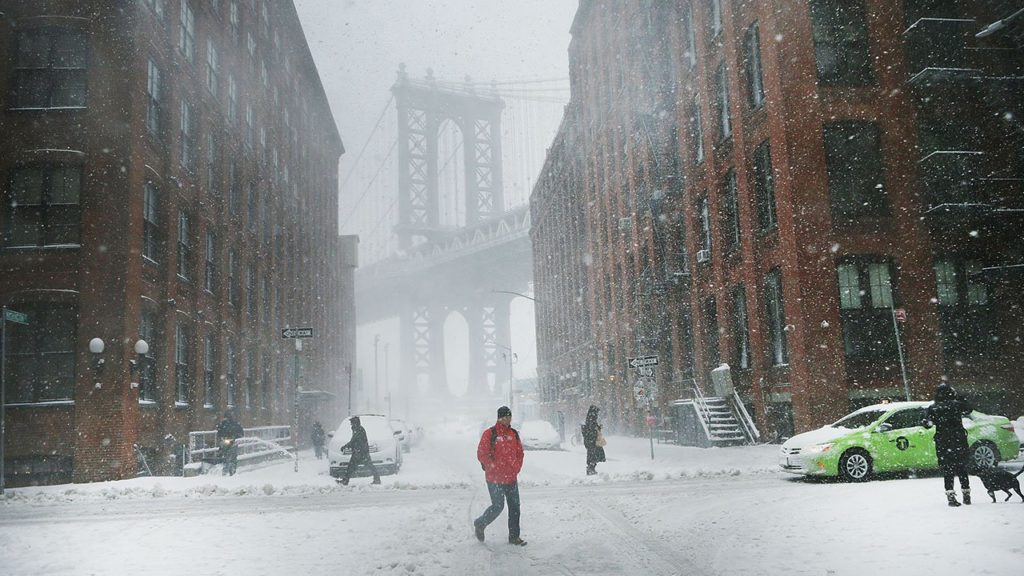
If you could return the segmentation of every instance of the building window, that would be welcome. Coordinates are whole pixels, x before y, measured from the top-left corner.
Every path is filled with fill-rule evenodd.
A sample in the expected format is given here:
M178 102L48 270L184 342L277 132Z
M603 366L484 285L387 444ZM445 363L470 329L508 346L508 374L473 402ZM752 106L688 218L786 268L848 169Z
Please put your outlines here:
M179 48L182 54L189 63L194 63L195 41L195 20L194 13L188 1L185 0L181 2L179 43Z
M255 382L255 355L252 349L246 350L246 383L244 393L244 405L246 409L251 409L252 405L252 392Z
M872 122L838 122L825 125L824 131L829 191L833 216L845 218L868 215L882 215L888 211L883 172L883 163L878 126Z
M838 85L859 86L871 84L873 80L870 51L870 42L864 0L812 0L811 5L812 29L815 51L818 82L824 85Z
M188 404L189 359L189 341L187 330L180 321L176 326L175 353L176 393L175 399L177 404Z
M177 273L180 278L187 280L191 278L192 256L192 250L190 217L185 212L179 212L178 225L177 256Z
M153 12L161 23L164 23L166 19L165 4L165 0L142 0Z
M10 180L10 195L6 213L3 244L7 247L78 246L80 239L80 214L81 166L58 164L18 166L12 172Z
M229 7L229 19L231 36L237 44L240 38L240 26L239 9L237 0L231 0Z
M733 319L734 365L741 369L750 369L750 348L747 307L745 290L744 286L740 285L733 290Z
M207 292L216 293L217 287L216 254L216 238L213 232L208 231L206 234L206 250L205 273L205 288Z
M237 306L238 302L238 264L235 250L229 250L228 267L228 297L229 303L233 306Z
M769 331L770 359L773 366L788 365L788 353L785 329L786 329L782 281L780 271L776 269L768 273L765 281L766 309L767 322Z
M718 68L716 76L717 88L717 99L719 118L719 132L721 140L725 140L730 138L732 134L730 112L730 99L727 73L724 65Z
M247 270L247 284L246 288L247 292L247 307L249 318L255 320L256 318L258 294L256 292L256 273L254 267L249 266Z
M683 27L686 45L686 50L684 54L686 61L691 69L695 66L697 59L697 49L694 22L692 3L687 3L685 9Z
M695 100L693 110L693 114L691 118L693 145L695 158L695 162L699 164L703 162L705 157L702 115L699 100Z
M217 403L215 385L216 381L215 370L214 370L216 355L214 340L213 336L207 335L204 339L204 407L209 408L213 408Z
M207 193L214 195L219 194L219 169L221 156L219 142L211 130L207 135L206 141L207 171Z
M247 103L245 109L245 120L246 124L245 131L245 145L252 149L254 142L254 118L252 104Z
M698 210L699 226L701 234L700 237L700 250L705 252L708 260L709 259L712 245L710 217L709 202L707 197L703 197L698 202Z
M717 37L722 32L723 26L722 17L721 0L710 0L710 16L711 34L712 38Z
M773 169L769 141L764 141L755 149L753 162L755 193L755 198L757 209L759 230L767 231L777 227L777 219Z
M195 156L194 131L191 106L186 102L182 100L181 107L181 118L180 122L181 142L181 165L192 173L195 168Z
M208 38L207 43L207 65L206 84L211 94L215 97L218 95L219 71L219 60L217 48L212 38Z
M148 352L140 358L139 393L139 399L143 402L154 402L156 397L155 393L156 385L156 369L157 365L156 350L158 349L155 314L149 310L143 309L140 315L139 335L140 339L145 340L149 345Z
M237 363L235 347L233 343L229 342L228 344L226 360L226 386L227 404L228 408L234 408L236 401L236 367Z
M233 76L228 76L228 101L227 118L229 123L234 124L237 122L238 116L238 95L236 82Z
M82 108L86 106L87 56L87 44L86 35L83 31L57 28L38 28L19 32L17 40L14 88L15 108L43 109L62 108Z
M229 191L229 211L232 216L237 216L239 212L240 197L241 191L241 180L237 163L232 162L229 171L230 186Z
M159 259L159 251L160 243L159 238L158 215L158 195L156 186L154 183L147 181L144 186L143 225L143 257L157 263Z
M994 320L986 285L975 277L982 269L982 265L979 261L942 259L935 262L934 266L936 277L937 299L944 350L947 360L960 361L966 360L968 356L993 349L996 342L992 337Z
M262 298L262 317L265 323L269 322L270 318L270 294L269 283L265 277L260 279Z
M6 367L5 390L7 404L28 403L74 399L75 367L75 346L78 323L78 313L76 305L46 302L16 304L15 309L28 315L30 324L24 325L12 322L7 323Z
M162 113L161 98L161 77L159 69L151 59L148 63L147 98L147 129L150 134L157 138L161 138L161 117Z
M858 259L840 263L837 267L840 295L840 310L842 319L845 354L848 361L895 361L898 355L892 317L893 295L889 263L884 261L872 261L868 259Z
M731 252L739 251L741 240L740 217L739 210L737 184L735 169L730 169L725 178L722 201L722 210L723 234L726 248Z
M250 66L250 67L254 73L256 69L256 44L255 39L251 31L246 33L247 41L247 48Z
M744 66L747 78L748 102L751 108L757 109L761 107L765 101L759 32L758 24L754 23L746 32L743 44Z
M705 353L706 358L704 365L709 370L714 367L718 366L721 360L720 355L720 339L717 316L717 306L715 297L711 296L706 299L704 303L704 329Z
M255 182L250 182L248 191L247 204L247 208L248 226L250 231L255 231L256 229L258 218L258 209L257 186Z

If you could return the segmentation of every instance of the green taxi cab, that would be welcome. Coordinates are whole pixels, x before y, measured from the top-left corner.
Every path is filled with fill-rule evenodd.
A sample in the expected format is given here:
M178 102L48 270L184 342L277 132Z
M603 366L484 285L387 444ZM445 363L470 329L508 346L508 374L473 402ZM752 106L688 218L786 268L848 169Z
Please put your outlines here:
M935 428L921 426L931 402L894 402L864 407L827 426L792 437L781 446L779 461L782 471L810 476L837 476L848 481L863 481L878 473L937 469L938 465L934 441ZM1012 422L1006 417L989 415L974 411L964 421L971 457L978 466L993 466L1002 461L1015 459L1020 451L1020 441L1014 432Z

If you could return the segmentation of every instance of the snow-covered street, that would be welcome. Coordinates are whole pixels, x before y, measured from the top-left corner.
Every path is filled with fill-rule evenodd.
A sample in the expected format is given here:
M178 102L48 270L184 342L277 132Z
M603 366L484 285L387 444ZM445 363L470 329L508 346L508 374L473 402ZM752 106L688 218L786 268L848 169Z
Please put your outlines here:
M612 437L599 476L585 477L582 450L528 452L521 478L524 549L507 546L504 513L488 530L484 546L473 538L469 522L485 508L486 493L475 457L475 433L435 433L410 453L400 474L384 477L382 486L370 486L368 478L356 478L348 488L339 486L327 475L326 464L303 452L299 473L287 462L240 473L234 477L146 478L102 484L53 486L10 490L0 512L0 575L84 575L145 574L158 575L397 574L475 575L480 574L741 574L847 575L898 570L900 574L1014 574L1024 562L1024 506L1018 501L993 504L975 478L975 506L956 509L946 507L939 478L882 480L863 484L802 481L776 471L776 446L702 449L656 444L653 463L645 439ZM1021 463L1005 464L1014 471Z

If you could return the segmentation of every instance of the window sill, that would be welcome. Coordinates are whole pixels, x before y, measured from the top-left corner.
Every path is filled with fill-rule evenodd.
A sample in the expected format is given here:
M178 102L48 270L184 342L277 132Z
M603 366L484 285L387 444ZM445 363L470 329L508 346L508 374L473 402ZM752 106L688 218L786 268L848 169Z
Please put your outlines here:
M29 245L7 246L3 247L3 250L8 251L48 250L74 250L82 248L80 244L54 244L50 245Z
M147 265L155 266L159 266L159 263L151 258L147 256L143 255L142 258L144 264Z
M190 404L186 402L176 401L175 404L175 408L178 409L186 409L190 407Z
M150 400L139 399L139 406L146 408L155 408L157 405L156 401Z
M54 107L10 107L6 110L10 112L37 112L60 111L83 111L88 109L87 106L56 106Z
M38 408L59 407L74 406L76 401L68 399L69 400L55 400L32 402L6 402L6 408Z

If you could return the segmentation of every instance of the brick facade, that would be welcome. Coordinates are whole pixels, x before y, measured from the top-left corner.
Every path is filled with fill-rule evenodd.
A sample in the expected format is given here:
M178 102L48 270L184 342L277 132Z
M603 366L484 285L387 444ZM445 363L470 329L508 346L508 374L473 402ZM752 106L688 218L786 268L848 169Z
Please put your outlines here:
M694 386L711 393L710 370L723 361L731 364L737 390L769 438L822 425L861 405L905 394L892 323L893 309L905 310L907 321L899 323L909 391L914 399L929 398L940 379L951 381L985 410L1016 415L1023 411L1021 385L1011 369L1023 355L1020 280L990 280L980 268L1019 262L1023 160L1018 142L1021 56L1001 39L975 41L973 33L993 18L973 3L863 0L833 10L835 2L632 2L582 1L573 25L570 58L572 96L563 125L532 195L537 292L540 387L550 410L575 410L596 402L619 429L640 430L643 410L634 403L628 356L658 354L659 413L674 399L691 397ZM559 350L588 350L578 360L596 367L587 382L560 358ZM832 15L864 26L838 34L828 28ZM556 254L579 249L586 267L565 266ZM543 312L546 298L567 317ZM587 309L564 306L581 293Z
M226 408L234 409L244 426L290 424L297 385L326 401L298 403L302 420L340 418L354 349L353 275L356 238L337 236L337 161L344 150L292 3L272 2L160 0L72 2L51 0L9 5L0 24L0 232L0 301L14 309L39 310L31 327L8 327L12 347L37 333L43 347L68 339L68 366L57 367L36 349L7 362L12 371L23 365L73 381L68 389L8 370L6 461L8 482L91 481L130 477L136 473L138 446L157 471L170 471L190 431L213 429ZM296 383L291 341L281 340L281 327L313 326L315 339L306 340ZM73 338L39 322L56 305L74 311ZM77 181L77 205L57 206L57 184ZM19 208L18 199L33 197L35 174L43 174L41 205ZM149 357L140 359L132 348L145 330L149 332ZM101 367L88 347L94 337L105 341Z

